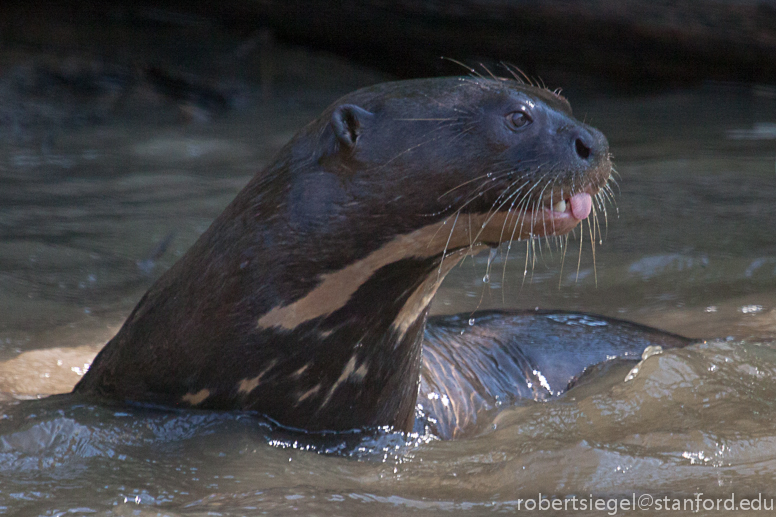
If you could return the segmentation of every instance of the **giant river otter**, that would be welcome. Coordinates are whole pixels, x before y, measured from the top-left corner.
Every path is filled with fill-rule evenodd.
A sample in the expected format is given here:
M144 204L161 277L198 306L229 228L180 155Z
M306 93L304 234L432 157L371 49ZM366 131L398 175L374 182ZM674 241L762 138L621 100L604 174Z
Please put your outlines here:
M379 84L346 95L303 129L280 151L273 164L257 174L181 259L148 290L116 336L103 349L74 391L133 402L197 408L253 410L286 427L309 431L386 427L411 431L419 408L441 437L455 436L500 390L516 398L542 389L555 394L588 365L604 360L609 352L571 358L572 366L558 370L555 391L548 384L557 360L548 361L543 374L507 335L522 324L520 313L475 315L484 325L466 334L454 318L437 320L424 335L430 302L448 270L463 257L508 241L566 235L599 207L612 170L607 140L599 131L574 119L567 101L554 92L509 79L467 77L426 79ZM467 386L455 382L459 364L465 370L467 353L493 358L492 368L501 372L492 382L475 379L489 373L470 368ZM666 346L684 342L669 336L661 339ZM495 350L494 343L511 345L509 351ZM416 405L423 370L422 400ZM461 411L444 413L452 405Z

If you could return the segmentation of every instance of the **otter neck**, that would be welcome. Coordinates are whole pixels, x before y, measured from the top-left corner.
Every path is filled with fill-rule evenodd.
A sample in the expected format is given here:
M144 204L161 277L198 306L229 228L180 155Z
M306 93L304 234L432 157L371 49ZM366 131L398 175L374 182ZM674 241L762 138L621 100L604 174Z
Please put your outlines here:
M289 383L288 399L278 406L288 408L276 417L280 423L312 430L341 430L365 426L390 426L398 430L411 431L414 420L420 370L423 333L431 300L448 271L468 253L469 249L440 256L422 257L405 257L373 269L357 262L345 268L353 285L342 286L338 272L328 273L339 281L327 283L326 275L308 296L314 298L305 302L305 296L273 314L275 325L259 326L265 342L281 345L286 341L305 344L304 353L288 359L286 365L274 364L265 385L277 394L272 377L280 381L294 375L293 384ZM249 406L263 411L264 398L259 388L254 394L258 404ZM306 310L327 300L314 315ZM271 322L270 311L260 318L260 324ZM370 274L360 278L357 271L370 270ZM273 357L268 354L263 361L271 364Z

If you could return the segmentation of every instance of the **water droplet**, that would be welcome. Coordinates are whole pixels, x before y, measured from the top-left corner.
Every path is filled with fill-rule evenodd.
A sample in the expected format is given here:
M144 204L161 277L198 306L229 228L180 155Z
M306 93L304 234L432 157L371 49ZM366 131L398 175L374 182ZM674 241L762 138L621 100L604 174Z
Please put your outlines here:
M470 318L468 321L469 325L472 326L473 326L475 322L475 318Z
M490 280L489 273L486 273L482 279L483 283L489 283Z

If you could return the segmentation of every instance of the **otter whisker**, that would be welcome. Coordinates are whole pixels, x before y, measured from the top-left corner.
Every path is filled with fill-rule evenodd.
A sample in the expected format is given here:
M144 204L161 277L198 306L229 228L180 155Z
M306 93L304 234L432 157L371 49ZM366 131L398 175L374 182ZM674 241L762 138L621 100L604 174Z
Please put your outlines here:
M616 203L612 197L610 192L603 190L599 193L601 197L601 204L605 207L607 202L616 208ZM605 212L605 216L607 221L607 227L608 225L608 211L604 208Z
M470 199L463 203L455 212L456 221L458 216L466 206L478 198L482 194L495 187L492 185L484 190L476 189ZM509 190L512 186L506 188L505 191L500 194L496 201L497 202L503 197L507 197L504 201L501 206L507 203L511 197L519 193L519 189L524 185L520 185L515 192L509 194ZM474 245L482 230L493 217L497 211L496 210L488 219L483 225L475 238L471 238L472 233L470 227L470 250L472 250ZM432 238L433 239L441 228L437 230ZM491 212L489 210L488 214L489 216ZM485 185L484 181L482 184ZM449 244L449 238L448 241Z
M394 161L406 154L416 149L440 139L444 137L444 134L419 143L404 150L398 153L391 158L380 164L375 170L380 171L390 165Z
M442 229L448 222L452 218L454 218L454 222L452 227L451 232L448 238L448 245L452 235L452 231L459 216L461 212L460 208L441 222L436 230L429 239L428 243L426 246L427 249L431 247L437 236Z
M461 212L464 208L470 204L483 194L488 192L498 186L494 184L489 187L485 190L475 189L473 193L455 212ZM497 201L506 194L506 192L502 192L497 199ZM483 182L482 185L483 185L487 182Z
M470 242L470 251L472 250L474 245L481 234L492 219L492 218L496 216L504 205L510 201L510 199L519 195L519 188L505 196L511 187L508 187L496 200L494 203L498 204L501 198L504 197L504 200L496 207L492 206L486 215L487 219L480 227L477 234ZM503 234L503 225L502 227L502 236ZM498 240L501 241L501 236Z
M478 65L483 69L487 72L487 73L492 79L497 81L501 81L502 79L493 74L481 61Z
M450 189L438 196L438 200L445 196L462 187L472 183L483 178L491 178L493 173L486 173L466 181L461 183L458 185Z
M549 236L545 228L545 244L547 248L551 258L552 258L552 248L550 245ZM554 197L555 193L555 189L553 187L550 191L550 209L555 206ZM552 236L556 235L557 231L555 219L551 219L552 232ZM560 189L560 199L565 200L564 190L562 186ZM558 183L559 176L555 176L552 181L553 186ZM545 224L546 227L546 221Z
M476 130L476 125L475 127L474 123L470 123L470 125L460 130L458 134L454 135L450 140L451 144L457 141L458 140L463 139L466 135L472 131Z
M532 240L535 241L535 245L538 249L538 257L534 258L540 258L544 261L543 251L541 237L537 238L536 236L532 235ZM540 211L542 207L541 203L542 199L541 196L534 201L534 207L532 213L532 219ZM546 218L542 218L542 222L543 232L545 235L547 232L547 225ZM549 186L547 185L545 189Z
M520 206L526 198L516 198L515 199L509 208L503 224L499 240L504 243L503 238L505 228L512 223L509 221L514 218L514 223L512 232L508 243L506 252L504 254L504 260L502 270L501 285L502 303L505 303L506 269L514 235L514 233L521 210ZM515 211L515 206L516 202L518 207Z
M521 84L530 84L530 80L526 74L518 67L510 63L502 61L499 63L512 75L513 79Z
M545 244L548 248L548 251L551 255L551 250L549 249L548 238L548 233L546 229L546 218L543 218L544 233L545 239ZM554 198L555 192L554 188L550 188L550 201L549 206L551 211L553 206L555 205ZM551 221L551 227L553 234L556 230L555 225L555 221L553 218ZM557 177L552 180L551 184L555 184L557 180ZM541 249L541 243L540 246Z
M533 79L529 76L520 68L514 65L509 63L505 63L505 66L515 79L519 81L523 84L526 84L530 86L536 86ZM520 76L517 75L519 72Z
M519 184L515 183L507 186L504 193L497 198L492 205L487 215L489 215L493 212L498 212L503 206L503 204L499 205L500 199L506 195L512 195L508 191L513 188L519 191L530 183L530 181L526 181ZM503 176L507 176L510 174L518 174L520 170L511 168L499 173L493 173L490 179L494 181L501 179ZM546 175L546 174L534 182L538 184ZM524 194L527 195L530 190Z
M446 257L448 247L454 231L460 212L457 212L449 233L448 238L445 245L440 262L439 269L438 267L437 282L440 279L443 269L442 269L445 257Z
M538 212L540 208L540 204L546 190L552 185L552 180L544 185L542 189L538 195L534 203L534 213ZM544 236L548 233L547 230L547 223L546 218L542 218L542 224ZM539 248L539 253L543 256L542 248L540 243ZM550 194L552 198L552 189ZM553 232L554 230L554 221L553 223Z
M594 234L595 236L595 227L593 223L588 218L588 224L589 232L591 243L591 249L592 253L593 265L594 279L595 285L597 288L597 278L596 257L595 248L596 244ZM595 210L593 207L593 212L595 215Z
M519 203L521 199L525 199L519 197L520 191L527 183L524 184L517 187L514 193L510 194L509 198L513 198L512 203L507 211L508 215L504 219L504 220L499 238L499 242L504 242L503 238L505 229L508 227L509 219L515 205ZM505 201L496 211L499 211L508 200L507 198Z
M476 241L479 236L487 225L498 212L500 208L504 206L508 201L505 200L495 211L493 206L488 213L488 217L480 229L475 240ZM524 195L526 196L539 184L535 183L533 187L527 191ZM541 179L539 180L543 179L544 175Z
M507 245L507 252L506 250L502 271L502 290L506 283L506 269L510 250L514 241L514 236L518 226L518 222L522 221L520 228L522 235L522 228L525 221L525 216L528 206L528 197L523 197L518 204L518 208L515 221L510 238ZM527 257L526 260L526 268L524 272L523 281L524 282L527 271Z
M608 213L606 209L605 200L603 195L600 191L595 197L595 200L598 210L603 214L605 226L604 234L608 236ZM597 222L599 230L599 234L601 234L600 223L601 222ZM603 236L601 236L601 245L603 240Z
M519 188L514 194L515 194L514 198L507 212L502 228L499 239L500 242L504 242L503 238L505 229L512 224L510 220L514 218L515 224L519 218L521 209L530 199L524 195L519 197L520 192ZM514 229L509 240L510 245L514 237ZM514 209L517 205L517 210ZM525 185L524 183L520 188Z
M560 289L562 285L563 275L563 269L565 264L565 260L568 247L568 242L569 234L567 234L561 238L561 247L562 251L561 256L561 262L560 267L558 288Z
M616 204L615 194L612 188L608 183L602 190L612 204L616 206L617 202Z
M593 220L595 224L597 231L598 240L598 244L603 244L603 235L601 230L599 221L598 212L595 206L593 206L592 209ZM605 209L604 211L604 216L606 216Z
M509 193L507 188L501 195L499 195L487 213L485 222L481 226L477 234L474 239L475 243L481 234L493 218L498 214L502 207L508 203L513 196L519 195L519 189L513 192ZM503 196L504 200L500 201Z
M609 178L608 179L609 183L613 184L614 185L619 189L619 182L617 181L617 177L621 177L621 176L618 171L617 172L613 166L612 166Z
M520 231L519 235L522 235L522 231L525 224L527 212L528 212L530 201L530 195L531 191L538 187L540 183L548 173L545 173L529 190L524 193L522 201L519 203L523 205L522 210L522 215L517 219L522 221L520 227ZM514 240L514 233L516 229L516 225L515 228L510 239L510 242ZM531 226L533 226L533 214L532 216Z
M580 227L580 236L579 240L580 244L578 258L577 270L576 275L575 282L578 282L579 275L581 266L582 248L584 237L584 233Z
M485 77L473 68L467 65L462 62L452 58L445 56L441 56L441 59L448 61L458 65L467 70L471 74L476 77L480 79L485 79Z
M526 254L524 266L524 270L522 279L521 284L521 288L525 285L525 281L527 276L528 269L528 265L530 252L529 253L530 248L530 244L528 240L526 242Z
M438 135L418 143L398 153L378 166L376 170L379 171L385 168L402 156L421 147L432 143L447 136L444 134L440 134ZM426 134L430 134L441 129L456 126L455 122L447 125L441 124ZM458 136L462 134L468 133L471 129L465 129L460 132Z
M512 201L506 211L507 213L506 217L504 217L504 221L501 225L501 232L499 233L498 242L504 242L504 232L509 224L509 219L512 213L512 209L516 206L514 205L519 202L520 198L520 188L516 188L514 192L510 193L508 198L504 199L504 201L496 210L496 212L501 211L503 206L507 204L510 201Z

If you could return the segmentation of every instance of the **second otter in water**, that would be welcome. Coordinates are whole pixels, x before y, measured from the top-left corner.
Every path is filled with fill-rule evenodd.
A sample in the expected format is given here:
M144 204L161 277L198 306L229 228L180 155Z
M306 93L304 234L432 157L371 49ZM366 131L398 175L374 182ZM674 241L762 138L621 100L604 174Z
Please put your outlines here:
M464 256L509 240L565 235L589 215L594 197L606 184L612 174L607 140L599 131L574 119L567 101L553 92L511 80L468 78L439 78L380 84L346 95L298 133L280 152L272 164L253 178L189 251L148 290L119 332L100 353L74 391L123 400L184 407L256 410L284 426L308 430L343 430L387 425L399 430L412 430L420 377L424 330L430 303L446 272Z

